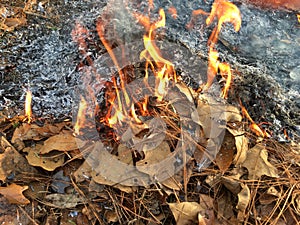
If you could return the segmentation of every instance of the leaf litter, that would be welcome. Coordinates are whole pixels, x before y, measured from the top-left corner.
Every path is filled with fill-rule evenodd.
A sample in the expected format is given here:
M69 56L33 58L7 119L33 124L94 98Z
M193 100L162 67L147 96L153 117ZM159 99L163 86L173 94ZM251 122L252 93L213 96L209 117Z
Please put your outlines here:
M71 123L67 121L46 123L42 125L24 123L22 117L0 120L5 126L0 135L0 194L11 204L16 207L11 209L16 214L10 214L2 209L0 203L0 222L7 222L13 215L20 214L24 224L58 224L57 214L61 214L60 221L72 224L95 224L97 220L99 224L196 224L200 225L219 224L297 224L300 220L300 191L299 174L300 156L299 143L279 143L273 140L253 137L244 126L243 118L238 107L217 103L207 97L198 100L197 111L193 112L192 119L201 126L202 135L199 142L204 145L214 146L225 127L225 136L219 152L213 151L209 167L200 171L198 165L202 163L204 151L199 145L186 168L163 182L151 185L131 187L116 183L98 173L99 170L110 170L99 163L106 151L99 152L99 145L86 145L86 141L74 138ZM170 147L165 142L157 141L157 138L161 138L159 121L151 120L145 127L129 130L122 138L126 140L132 139L139 151L145 154L142 160L137 161L138 165L156 163L170 154ZM38 2L34 0L26 1L25 7L12 9L1 6L0 30L8 32L26 24L26 14L36 14L34 7ZM135 164L130 149L124 145L119 145L115 159L129 165ZM159 144L152 145L142 138L136 138L136 134L152 126L152 131L148 138ZM140 173L152 176L156 172L140 169ZM123 171L112 171L112 176L117 176ZM226 121L226 124L218 124L219 119ZM79 151L78 148L84 148L85 153ZM13 132L12 137L4 134ZM13 124L19 124L16 128ZM89 155L85 159L84 154Z
M283 218L287 218L291 221L299 221L300 199L297 154L297 149L293 143L293 150L286 144L280 144L268 139L253 141L253 136L245 130L238 127L233 128L231 123L243 123L236 107L230 106L224 117L227 121L226 130L220 150L208 168L201 171L197 170L197 152L187 165L187 173L181 172L159 184L144 187L140 186L134 187L126 186L113 182L109 178L101 176L97 171L107 169L100 164L102 151L98 151L99 147L88 145L86 141L76 140L71 130L69 122L63 122L50 125L46 123L41 127L34 124L20 123L19 127L15 129L10 141L15 145L26 146L17 150L1 135L0 177L3 184L0 188L0 193L12 204L16 204L22 207L34 202L47 209L54 209L67 210L76 209L80 218L85 218L88 222L95 221L118 223L128 217L140 221L146 221L158 224L163 221L179 224L244 224L246 220L251 223L257 221L280 222ZM143 159L138 161L136 165L152 164L160 161L170 154L169 146L165 141L156 147L148 145L140 150L145 154ZM133 165L134 161L129 147L121 144L118 148L115 160L119 160L129 165ZM106 206L100 210L103 214L103 219L96 215L99 211L97 202L102 202ZM269 206L272 213L267 217L261 209L265 206ZM207 120L202 111L200 117L201 127ZM152 176L156 172L143 170L139 172ZM90 207L91 213L87 217L85 207ZM39 221L46 214L41 213L40 217L35 217L35 221ZM64 172L68 166L73 167L71 172ZM188 180L186 190L183 185L184 179ZM85 149L86 153L78 152L79 147ZM113 171L117 177L122 171ZM154 209L158 203L160 209ZM49 220L54 215L48 214ZM42 181L44 185L39 184L38 180ZM84 154L89 155L84 160ZM289 163L286 159L294 161ZM253 203L259 201L259 205ZM55 172L50 175L51 170Z

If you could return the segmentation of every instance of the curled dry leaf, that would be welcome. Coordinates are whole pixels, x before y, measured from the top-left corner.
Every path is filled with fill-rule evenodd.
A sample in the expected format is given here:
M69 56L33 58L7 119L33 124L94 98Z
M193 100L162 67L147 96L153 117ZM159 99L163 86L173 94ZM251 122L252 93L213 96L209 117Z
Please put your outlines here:
M235 143L237 152L233 160L233 162L236 164L234 165L239 165L243 163L245 161L247 154L249 141L248 140L244 135L240 136L236 136L235 139Z
M238 194L238 203L236 207L237 208L239 212L238 213L238 217L237 215L238 220L242 222L246 216L246 211L248 204L249 206L250 200L250 191L247 185L245 184L241 184L242 188L242 189Z
M271 177L275 177L275 178L279 177L277 169L268 161L268 153L264 146L261 144L257 144L247 152L247 155L245 160L242 164L243 167L247 168L248 172L248 178L252 180L253 179L258 179L263 175L265 175Z
M198 214L203 208L196 202L184 202L180 203L170 203L168 204L176 221L176 224L179 225L186 225L197 224L198 218Z
M28 161L29 164L33 166L39 166L48 171L53 171L64 164L64 160L65 156L64 153L59 152L57 151L53 151L49 153L41 155L40 152L42 145L38 144L37 145L31 148L25 148L27 152L29 152L27 156L26 157Z
M0 194L1 194L12 204L19 204L23 205L31 203L30 202L23 194L22 192L27 189L28 189L28 186L21 186L13 183L13 184L10 185L6 187L0 187Z
M48 153L53 150L64 151L69 151L81 148L86 144L86 141L81 141L83 140L74 137L71 132L64 132L66 133L61 133L57 135L51 137L47 139L44 143L43 147L40 149L40 153L43 154Z

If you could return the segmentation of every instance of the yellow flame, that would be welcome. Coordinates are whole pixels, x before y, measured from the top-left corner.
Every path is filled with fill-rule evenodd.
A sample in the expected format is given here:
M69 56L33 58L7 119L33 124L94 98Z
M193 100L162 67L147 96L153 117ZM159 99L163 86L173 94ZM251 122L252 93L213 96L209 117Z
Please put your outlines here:
M74 126L74 131L76 135L79 135L80 133L80 129L84 127L86 119L86 115L84 114L86 114L87 104L85 100L82 96L80 96L80 100L79 107L78 111L77 116L76 122Z
M25 115L27 118L28 119L28 123L32 122L31 121L32 115L32 110L31 106L32 100L32 94L30 90L27 90L26 92L25 107Z

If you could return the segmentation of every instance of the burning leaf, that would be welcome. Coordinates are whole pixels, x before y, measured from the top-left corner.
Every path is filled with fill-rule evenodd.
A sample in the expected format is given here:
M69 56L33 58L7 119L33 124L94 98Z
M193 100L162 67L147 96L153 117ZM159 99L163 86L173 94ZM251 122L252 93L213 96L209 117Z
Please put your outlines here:
M217 165L223 174L227 169L228 169L231 164L233 160L233 156L235 151L235 140L233 136L233 135L228 132L226 132L224 138L224 140L219 151L216 156L216 158L215 160Z
M42 149L42 145L38 144L37 145L31 148L26 148L26 151L29 152L27 156L26 157L30 165L35 166L39 166L48 171L53 171L57 168L63 165L65 156L63 153L55 151L53 151L49 153L41 155L40 152L41 147Z
M33 167L29 165L27 161L3 136L0 136L0 148L5 149L4 153L0 154L0 180L5 181L5 179L9 176L13 176L10 178L19 178L21 174L25 172L31 174L35 174L38 172Z
M245 184L241 184L242 188L242 189L238 195L238 203L236 207L239 210L237 218L238 218L238 220L242 222L246 216L246 211L248 204L249 206L250 200L250 191L247 185Z
M242 166L247 168L249 174L248 177L250 179L259 179L262 175L266 175L270 177L279 177L278 174L277 170L268 160L268 153L264 146L260 144L257 144L247 152L247 155L245 160L242 164Z
M13 183L13 184L10 185L6 187L0 187L0 194L1 194L12 204L18 204L25 205L30 203L30 201L21 193L25 190L28 189L28 186L21 186Z
M199 204L195 202L183 202L181 203L170 203L168 204L171 210L176 221L176 224L179 225L187 225L196 224L198 220L198 215L201 210L203 210L203 209L200 204Z
M66 132L68 133L61 133L57 135L53 136L49 138L45 141L43 146L40 151L40 154L43 154L48 153L53 150L64 151L69 151L81 148L86 144L86 142L74 137L71 132Z

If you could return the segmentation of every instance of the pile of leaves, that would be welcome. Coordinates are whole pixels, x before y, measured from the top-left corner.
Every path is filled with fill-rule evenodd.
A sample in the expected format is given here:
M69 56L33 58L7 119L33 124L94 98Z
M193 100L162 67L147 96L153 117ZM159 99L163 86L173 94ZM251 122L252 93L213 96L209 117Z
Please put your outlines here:
M92 146L74 136L71 121L54 122L37 120L31 124L24 122L24 117L17 117L10 119L3 116L0 119L0 185L0 222L8 222L28 224L184 224L297 224L300 220L300 183L299 179L300 153L299 145L293 142L285 143L279 143L271 139L260 138L248 132L238 108L228 105L225 110L227 123L225 136L219 152L209 166L205 169L199 170L199 163L201 159L201 152L196 150L192 158L182 171L162 183L158 182L148 186L126 186L112 182L107 178L99 175L89 159L88 154L93 158L100 157L96 151L93 156ZM211 117L204 104L198 103L199 122L204 129L210 129L206 116ZM155 154L150 153L144 158L150 163L161 159L169 154L164 146L158 146ZM118 149L119 160L130 162L130 158L121 156L127 150L121 144ZM218 111L217 108L210 108L211 111Z

